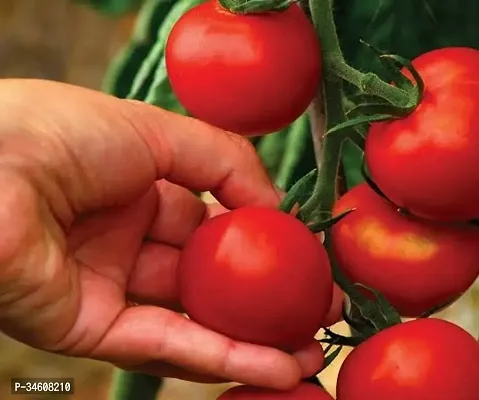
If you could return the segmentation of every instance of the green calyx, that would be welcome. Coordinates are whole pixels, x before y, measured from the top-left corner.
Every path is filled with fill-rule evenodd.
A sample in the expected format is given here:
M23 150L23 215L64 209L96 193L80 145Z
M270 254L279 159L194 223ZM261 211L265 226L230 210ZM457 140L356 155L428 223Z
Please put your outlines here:
M218 0L218 2L221 6L227 10L232 13L239 14L254 14L272 12L280 12L285 10L299 0Z

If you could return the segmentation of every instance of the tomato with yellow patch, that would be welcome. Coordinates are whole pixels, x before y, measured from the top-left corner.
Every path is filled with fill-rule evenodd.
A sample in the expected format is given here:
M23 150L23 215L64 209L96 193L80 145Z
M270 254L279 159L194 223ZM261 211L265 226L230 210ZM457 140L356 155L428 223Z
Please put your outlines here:
M363 183L355 187L338 200L332 212L337 215L349 209L356 209L337 223L332 229L331 236L333 253L341 269L349 279L375 289L382 293L397 310L405 317L415 317L437 306L448 302L457 298L470 287L479 275L479 227L468 224L455 224L425 220L409 215L402 215L393 204L373 191L367 184Z

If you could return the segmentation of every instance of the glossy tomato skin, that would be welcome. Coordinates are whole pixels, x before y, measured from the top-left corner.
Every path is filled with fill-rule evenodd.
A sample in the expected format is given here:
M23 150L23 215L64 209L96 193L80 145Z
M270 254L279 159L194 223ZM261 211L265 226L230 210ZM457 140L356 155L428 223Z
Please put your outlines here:
M436 220L461 221L479 218L479 175L477 171L479 167L479 97L477 93L479 85L479 50L464 48L446 48L428 52L412 61L425 83L424 97L417 109L404 118L388 122L373 123L366 138L365 159L372 178L384 194L399 206L416 215Z
M323 389L316 385L309 383L302 383L294 389L290 391L278 391L248 386L236 386L223 393L217 400L333 400L333 398Z
M178 265L178 282L181 304L191 319L206 327L237 340L274 347L287 351L294 351L310 344L327 314L331 305L333 285L328 256L323 246L305 226L292 216L273 209L258 207L245 207L212 218L197 229L185 246Z
M317 92L321 75L320 46L312 24L298 5L294 4L284 11L250 15L238 15L230 13L220 6L216 0L208 0L185 13L173 28L168 39L165 52L167 72L174 92L181 103L193 116L215 126L243 135L260 135L280 130L294 121L305 111Z
M404 215L397 211L396 207L373 191L367 184L363 183L356 186L339 199L334 207L333 213L337 215L349 209L356 208L333 227L331 235L332 248L339 266L351 280L376 289L382 293L403 316L414 317L460 296L467 288L471 286L479 274L479 227L463 224L446 224Z
M354 349L346 358L340 370L337 383L337 400L477 400L479 395L479 343L468 333L461 328L449 322L437 319L418 319L389 328L372 337Z

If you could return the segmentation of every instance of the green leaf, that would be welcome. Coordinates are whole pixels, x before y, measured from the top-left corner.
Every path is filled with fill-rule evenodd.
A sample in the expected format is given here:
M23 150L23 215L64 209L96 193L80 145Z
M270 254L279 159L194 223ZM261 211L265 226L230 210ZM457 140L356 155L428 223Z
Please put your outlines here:
M393 307L385 297L385 296L375 289L360 283L355 283L355 285L363 288L371 292L374 296L379 309L381 312L387 325L386 327L395 325L401 323L401 317L397 310Z
M377 332L389 326L383 314L383 311L380 307L379 303L372 301L359 291L356 285L349 281L349 280L343 273L337 262L334 252L332 251L331 240L331 235L329 229L326 232L324 245L328 253L332 269L334 280L343 291L351 303L351 310L357 310L361 319L364 320L363 330L359 331L363 336L368 337ZM371 324L375 328L371 331L369 327Z
M363 152L352 143L348 141L343 143L342 152L342 159L343 169L346 180L346 185L348 190L350 190L355 186L365 181L364 180L361 170L361 168L363 157Z
M152 49L155 45L159 29L165 17L173 6L174 0L146 0L138 14L132 36L129 43L120 51L111 63L104 78L103 89L106 92L121 98L126 98L130 94L132 85L138 73L144 62L150 55ZM146 96L147 89L153 80L153 74L146 74L141 86L136 88L134 95L129 98L142 99Z
M306 112L304 114L289 126L287 138L285 144L285 150L275 181L276 185L282 189L287 190L294 180L294 175L300 166L305 157L308 145L310 144L311 135L309 118ZM314 168L313 164L308 170Z
M307 225L310 230L314 233L318 233L330 228L352 212L356 209L349 209L336 216L330 217L331 213L322 211L318 212L314 214L312 220L307 221ZM327 215L328 217L324 219L323 215Z
M273 180L275 180L278 174L285 151L287 139L291 133L289 129L284 129L284 130L263 136L256 147L257 152L267 171L269 176Z
M148 43L152 45L156 42L160 28L166 17L176 2L176 0L143 0L144 3L137 16L131 40L135 42Z
M111 62L104 77L102 85L102 90L105 92L120 98L126 98L129 92L134 79L143 61L150 51L149 45L131 43L118 53Z
M422 78L418 72L412 64L410 60L400 56L391 54L381 56L382 59L387 59L392 60L397 63L401 66L406 68L411 74L413 78L415 84L413 89L410 88L410 90L413 90L415 94L415 98L413 100L411 104L411 109L414 109L419 103L423 96L425 86L424 82Z
M355 106L345 114L349 117L347 118L364 116L381 115L400 116L401 112L398 108L386 103L367 103L362 103Z
M388 73L391 78L390 80L395 83L396 83L398 87L407 91L411 90L413 86L411 81L401 72L401 68L399 67L397 62L389 56L386 52L379 50L379 49L363 40L360 40L361 43L365 45L375 53L379 58L384 68Z
M373 122L386 121L398 118L389 114L373 114L371 115L363 115L350 119L343 123L337 125L327 131L326 135L334 134L338 134L340 132L344 132L361 125L368 124Z
M299 181L295 183L287 193L285 197L282 201L279 207L280 210L286 213L290 213L295 205L301 205L308 200L312 193L316 182L317 173L317 169L313 169L313 170L300 179Z
M147 93L153 81L156 70L161 63L164 52L164 47L161 41L157 41L153 47L151 47L149 54L145 58L140 67L134 79L127 97L129 99L135 99L140 100L144 98L143 93Z
M145 98L145 102L158 106L177 113L186 114L186 110L181 106L173 92L167 74L164 54L157 66L152 83ZM158 33L158 42L157 46L165 46L168 37L173 27L183 14L191 9L195 6L204 2L204 0L179 0L170 11L164 21Z

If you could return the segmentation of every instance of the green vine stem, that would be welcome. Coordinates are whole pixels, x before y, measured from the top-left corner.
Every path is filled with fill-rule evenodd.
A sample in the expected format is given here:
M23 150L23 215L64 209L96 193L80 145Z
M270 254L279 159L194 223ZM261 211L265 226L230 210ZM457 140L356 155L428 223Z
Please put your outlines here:
M309 6L313 21L318 30L323 48L323 57L324 69L326 73L326 79L341 79L359 88L364 94L376 96L383 98L396 107L404 107L410 103L410 95L409 93L382 80L375 73L363 73L355 69L347 64L340 47L333 16L332 0L309 0Z
M316 112L310 116L315 119L325 120L325 122L320 122L310 123L317 129L312 131L316 154L316 160L318 168L318 174L313 194L300 210L303 215L313 215L317 213L330 212L336 199L337 185L336 180L340 161L341 149L344 138L342 135L324 135L327 129L345 120L345 116L341 101L342 93L341 83L336 81L327 82L326 79L323 86L322 103L325 111L325 115Z
M360 147L364 139L358 130L351 128L329 133L333 128L348 121L344 106L343 80L337 73L338 65L344 63L333 19L331 0L310 0L309 6L314 24L322 43L322 48L324 64L324 75L322 85L322 89L311 106L310 112L313 140L315 146L317 169L316 183L312 194L306 202L301 206L299 215L303 221L317 220L323 214L331 214L337 195L338 175L343 143L347 138ZM349 282L335 262L331 249L329 231L327 228L325 245L330 256L334 279L345 293L351 302L359 311L363 321L360 328L363 337L368 337L376 332L401 321L398 315L385 304L380 301L376 302L370 300L363 295L353 283ZM362 87L363 90L374 90L372 94L385 98L398 105L404 101L409 103L411 95L382 81L377 77L374 84Z
M157 377L139 373L123 371L118 369L114 373L112 390L109 396L109 400L136 400L141 399L145 400L150 399L155 399L163 384L163 379Z

